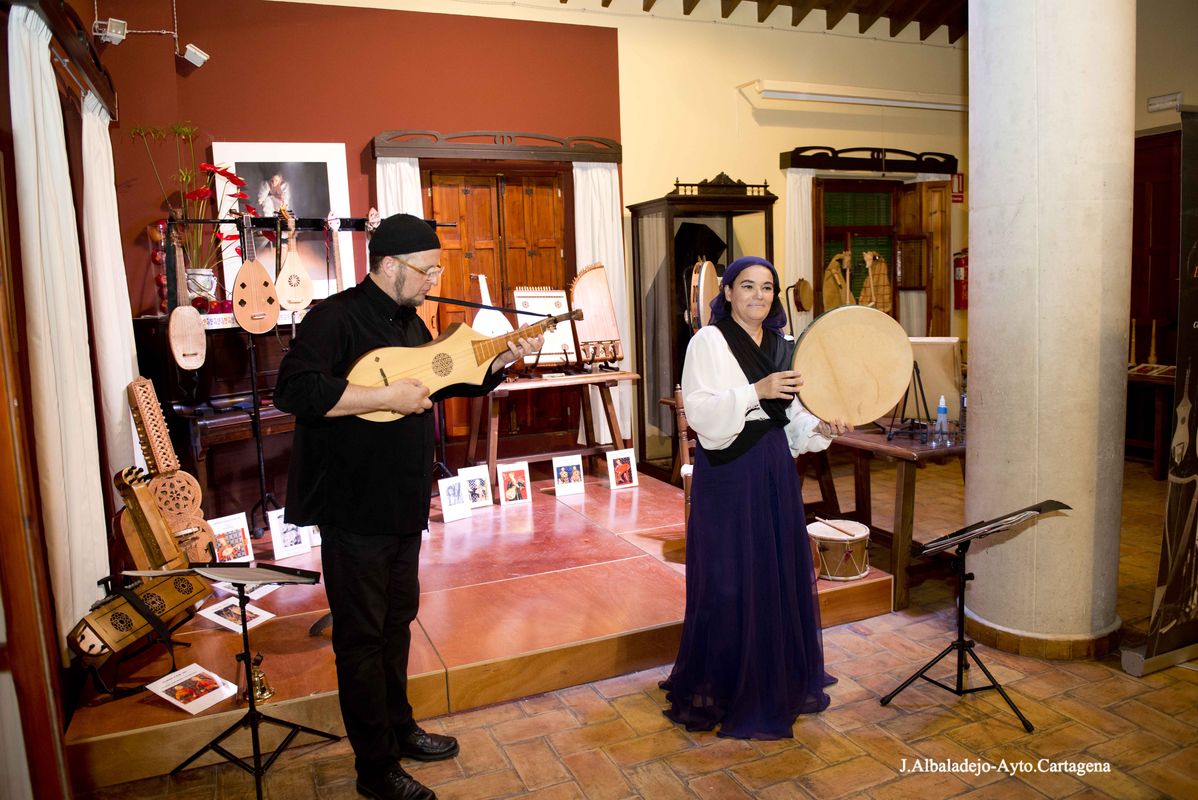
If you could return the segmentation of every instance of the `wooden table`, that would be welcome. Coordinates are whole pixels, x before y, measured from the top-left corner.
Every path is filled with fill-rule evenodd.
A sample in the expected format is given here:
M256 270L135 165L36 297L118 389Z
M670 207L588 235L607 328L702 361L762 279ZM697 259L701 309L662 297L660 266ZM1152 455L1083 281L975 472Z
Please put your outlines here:
M1164 480L1167 474L1167 464L1170 430L1173 419L1172 399L1175 382L1175 375L1146 375L1129 373L1128 379L1129 387L1134 384L1145 385L1153 391L1154 417L1152 448L1152 475L1155 480Z
M586 443L584 447L521 456L522 460L532 463L551 460L557 456L577 454L591 456L604 451L624 449L629 446L621 430L610 390L622 382L634 382L639 380L638 373L627 371L598 371L557 377L519 379L501 384L489 394L483 397L472 398L470 430L466 458L468 464L478 464L477 451L484 403L488 408L487 447L486 462L491 480L495 481L499 430L500 402L517 392L578 387L581 400L581 411ZM592 385L598 389L612 438L611 445L597 445L594 438L593 418L588 389Z
M900 610L909 606L908 567L910 563L913 532L916 474L918 467L929 462L941 462L948 458L961 458L964 472L965 443L933 448L915 438L897 436L888 442L885 431L875 428L851 431L835 438L832 445L854 449L854 485L855 511L847 516L871 527L871 537L890 543L890 570L894 579L894 610ZM897 463L895 510L892 531L874 527L872 521L870 461L875 456Z

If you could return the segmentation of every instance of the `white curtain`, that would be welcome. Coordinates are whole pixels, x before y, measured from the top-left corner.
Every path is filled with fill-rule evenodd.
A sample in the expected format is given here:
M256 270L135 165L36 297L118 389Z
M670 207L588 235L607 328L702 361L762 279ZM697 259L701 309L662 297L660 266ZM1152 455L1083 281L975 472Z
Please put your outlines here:
M58 626L64 636L100 596L96 581L108 573L107 535L103 506L82 272L59 97L48 48L51 31L32 9L16 5L9 14L8 47L16 179L35 438L42 513Z
M786 171L787 184L784 240L785 248L785 260L783 273L779 275L784 287L792 285L800 278L804 278L814 286L814 272L813 253L814 243L812 193L815 170L791 168ZM797 312L788 300L787 307L796 335L802 332L813 319L812 311Z
M383 218L400 213L405 213L424 218L424 213L418 159L412 158L381 157L376 160L377 193L378 211Z
M621 197L617 164L607 163L575 162L573 166L576 263L579 268L595 263L604 264L625 356L618 366L623 370L630 370L632 342L623 335L630 332ZM632 389L628 383L619 385L613 395L618 421L625 439L631 436ZM591 388L591 393L596 429L596 442L605 443L611 442L611 436L596 388Z
M112 149L109 133L110 117L97 97L89 92L83 102L82 129L82 149L84 177L83 229L93 324L97 340L105 344L97 353L104 446L109 467L115 471L134 464L144 466L126 395L126 387L138 374L132 324L132 313L127 286L120 240ZM109 481L104 484L112 494L115 508L122 505L119 493Z

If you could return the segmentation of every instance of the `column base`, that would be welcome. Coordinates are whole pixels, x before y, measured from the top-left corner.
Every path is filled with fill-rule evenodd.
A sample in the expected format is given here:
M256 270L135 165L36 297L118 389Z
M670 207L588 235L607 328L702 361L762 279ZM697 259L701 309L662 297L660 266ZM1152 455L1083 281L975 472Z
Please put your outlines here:
M1076 635L1050 636L1009 629L982 620L966 609L966 634L979 643L1000 650L1025 656L1050 660L1097 660L1117 650L1122 630L1122 621L1117 615L1114 622L1104 630L1088 636Z

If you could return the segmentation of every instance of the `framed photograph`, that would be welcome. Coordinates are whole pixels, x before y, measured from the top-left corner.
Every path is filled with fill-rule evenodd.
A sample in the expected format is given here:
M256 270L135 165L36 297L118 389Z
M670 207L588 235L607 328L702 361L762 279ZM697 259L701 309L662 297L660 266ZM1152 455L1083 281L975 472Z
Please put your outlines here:
M507 464L497 464L498 480L498 489L501 505L527 504L531 502L531 494L528 465L524 461Z
M241 633L241 611L238 598L234 596L199 610L199 615L211 620L235 632ZM246 608L246 620L247 630L252 629L276 615L247 603Z
M447 523L467 518L471 515L472 507L466 485L466 480L459 476L438 480L438 492L440 499L442 514L442 521Z
M247 515L243 512L209 520L212 529L215 554L217 562L251 562L254 558Z
M262 598L279 588L280 584L246 584L245 589L248 598L255 600ZM230 583L223 581L212 583L213 588L218 589L226 594L237 595L238 591L237 587Z
M190 664L147 685L146 688L176 706L193 714L206 710L222 700L235 696L237 692L237 686L198 664Z
M553 457L554 490L557 496L580 494L584 492L582 461L582 457L577 455Z
M326 218L331 211L342 217L350 217L345 143L213 142L213 163L226 168L246 182L240 190L247 195L237 210L243 210L246 203L253 205L258 217L275 217L281 205L286 205L296 218ZM324 238L320 232L297 232L296 253L312 279L315 299L323 298L335 292L336 282L331 262L327 260ZM343 231L337 234L340 238L340 270L345 288L355 285L351 232ZM254 254L273 276L275 272L275 245L255 231ZM229 248L225 254L222 280L227 294L231 295L232 282L243 262L233 248ZM221 198L239 190L218 174L215 188ZM223 233L237 233L231 225Z
M485 464L480 466L464 467L458 471L458 477L463 479L468 500L472 509L492 505L493 501L491 490L489 470Z
M267 512L267 519L270 527L274 559L278 560L310 552L311 548L310 528L297 526L284 520L284 507L279 509Z
M606 455L607 459L610 488L619 489L638 485L638 476L636 466L634 450L630 449L608 451Z

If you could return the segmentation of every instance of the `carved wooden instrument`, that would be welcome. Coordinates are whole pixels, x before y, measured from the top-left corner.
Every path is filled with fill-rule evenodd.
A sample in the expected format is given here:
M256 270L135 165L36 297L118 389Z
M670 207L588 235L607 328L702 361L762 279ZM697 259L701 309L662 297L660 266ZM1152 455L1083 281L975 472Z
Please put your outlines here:
M233 307L234 317L238 325L252 334L268 333L277 324L280 307L274 284L268 271L255 257L254 233L248 217L245 217L245 261L235 277L233 292Z
M89 612L72 630L68 636L68 643L75 651L92 660L102 662L114 653L122 650L151 632L153 626L124 596L114 593L94 604ZM208 583L199 575L185 574L146 579L131 587L132 593L161 620L170 620L197 602L211 595L212 591Z
M280 207L280 214L287 223L289 230L289 242L281 269L275 283L279 304L282 309L293 311L305 309L312 302L314 294L312 280L299 256L295 230L295 218L285 205Z
M622 343L611 293L607 280L605 266L596 262L580 270L570 287L569 302L572 308L586 308L588 317L574 326L579 349L580 362L615 362L623 359Z
M187 562L180 550L168 523L158 506L150 486L150 477L138 467L129 467L114 475L114 483L125 502L126 507L120 514L120 527L132 561L140 569L173 569L185 566Z
M341 270L340 243L339 233L340 227L340 218L331 210L326 218L326 225L329 236L336 290L339 294L345 287Z
M149 471L153 474L172 473L180 468L180 462L171 442L169 432L152 382L144 377L138 376L127 387L128 401L138 435L141 449Z
M398 379L415 378L428 387L430 394L455 384L482 384L495 358L507 350L508 343L523 338L534 337L554 328L558 322L568 319L580 320L584 318L581 308L570 313L549 317L521 329L494 337L486 337L464 324L456 323L443 335L431 342L415 347L387 347L371 350L358 359L346 377L351 384L373 387L389 385ZM357 415L369 421L384 422L400 419L405 415L389 410L382 410Z
M206 357L206 334L202 319L197 309L190 305L189 293L187 289L188 281L182 248L177 227L172 227L171 238L174 254L176 282L176 306L171 313L168 322L168 341L173 358L180 368L190 370L200 369Z

